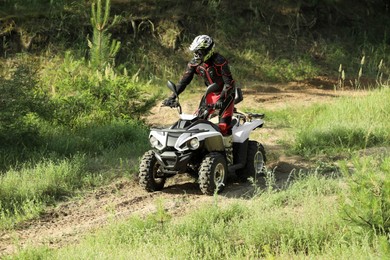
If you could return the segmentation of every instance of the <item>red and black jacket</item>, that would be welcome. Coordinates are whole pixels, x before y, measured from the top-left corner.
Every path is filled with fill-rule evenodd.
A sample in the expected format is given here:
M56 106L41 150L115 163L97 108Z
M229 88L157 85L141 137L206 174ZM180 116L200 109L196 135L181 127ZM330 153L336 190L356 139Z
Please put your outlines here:
M186 70L184 74L177 85L178 94L182 93L190 82L192 81L194 75L196 74L203 78L206 86L216 82L220 88L218 93L223 92L222 96L220 97L224 99L228 96L232 94L234 98L235 88L234 90L235 84L227 60L223 56L218 53L214 53L206 62L200 63L197 60L193 59L188 63Z

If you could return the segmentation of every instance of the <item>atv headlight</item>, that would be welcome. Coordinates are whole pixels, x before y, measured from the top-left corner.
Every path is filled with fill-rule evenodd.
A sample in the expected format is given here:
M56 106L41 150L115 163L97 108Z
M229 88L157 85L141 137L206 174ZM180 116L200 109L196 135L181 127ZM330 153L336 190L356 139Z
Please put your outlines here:
M159 142L157 138L153 136L151 136L149 140L151 145L153 146L151 147L155 147L159 146L160 143Z
M199 148L200 144L199 140L197 139L199 138L195 138L191 139L188 143L189 148L195 150Z

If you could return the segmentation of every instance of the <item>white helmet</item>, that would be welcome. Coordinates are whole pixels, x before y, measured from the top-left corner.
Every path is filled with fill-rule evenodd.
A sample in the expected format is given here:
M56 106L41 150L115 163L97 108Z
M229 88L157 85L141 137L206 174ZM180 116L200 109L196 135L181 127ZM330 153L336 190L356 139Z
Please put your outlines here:
M194 58L198 60L206 61L213 53L212 48L213 50L214 45L214 41L213 40L210 36L206 35L199 35L194 39L189 48L190 51L194 53Z

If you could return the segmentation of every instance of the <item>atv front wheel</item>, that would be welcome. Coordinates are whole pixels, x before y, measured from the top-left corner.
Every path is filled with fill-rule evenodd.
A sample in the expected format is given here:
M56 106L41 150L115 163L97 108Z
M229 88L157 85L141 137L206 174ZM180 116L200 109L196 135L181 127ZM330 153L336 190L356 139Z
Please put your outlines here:
M158 191L162 190L165 184L166 178L163 174L160 169L161 165L156 158L153 151L150 150L144 154L141 160L139 172L139 185L149 192Z
M245 182L249 178L251 177L256 178L260 176L264 175L266 159L265 149L264 149L263 145L255 141L249 141L248 145L247 158L247 162L245 167L239 170L237 170L237 176L240 180L241 181Z
M227 172L227 165L225 157L221 153L213 152L207 155L206 155L201 164L199 170L199 182L200 188L203 193L207 195L212 195L216 192L221 192L224 188L226 182L228 170Z

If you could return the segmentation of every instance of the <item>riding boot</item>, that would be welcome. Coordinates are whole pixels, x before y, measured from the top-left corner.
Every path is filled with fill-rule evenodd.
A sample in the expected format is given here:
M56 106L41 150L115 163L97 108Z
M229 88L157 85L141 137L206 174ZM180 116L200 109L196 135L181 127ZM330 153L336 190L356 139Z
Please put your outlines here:
M227 135L229 136L223 136L223 141L225 148L226 155L228 166L232 165L233 163L233 136L231 135Z

